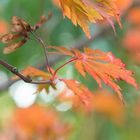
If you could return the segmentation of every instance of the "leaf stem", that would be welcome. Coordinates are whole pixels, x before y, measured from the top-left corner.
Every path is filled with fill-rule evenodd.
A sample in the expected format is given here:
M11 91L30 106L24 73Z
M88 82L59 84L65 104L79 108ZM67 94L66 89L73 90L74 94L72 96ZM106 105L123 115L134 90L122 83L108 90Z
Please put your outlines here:
M53 79L55 77L57 72L61 69L68 64L73 62L77 60L79 58L73 58L71 59L56 69L54 73L53 74Z

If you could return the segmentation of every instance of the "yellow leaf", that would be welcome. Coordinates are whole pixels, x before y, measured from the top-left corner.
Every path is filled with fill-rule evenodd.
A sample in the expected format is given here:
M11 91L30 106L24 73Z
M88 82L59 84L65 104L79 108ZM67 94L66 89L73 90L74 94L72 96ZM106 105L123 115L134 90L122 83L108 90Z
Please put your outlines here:
M113 22L111 19L113 17L115 17L120 25L121 26L120 20L119 19L119 15L117 11L116 4L116 0L93 0L95 1L87 0L59 0L59 4L61 9L62 9L63 15L68 17L72 21L74 25L76 25L78 24L83 30L88 38L92 37L90 36L89 27L89 23L95 23L98 21L100 21L106 19L112 27L115 30Z

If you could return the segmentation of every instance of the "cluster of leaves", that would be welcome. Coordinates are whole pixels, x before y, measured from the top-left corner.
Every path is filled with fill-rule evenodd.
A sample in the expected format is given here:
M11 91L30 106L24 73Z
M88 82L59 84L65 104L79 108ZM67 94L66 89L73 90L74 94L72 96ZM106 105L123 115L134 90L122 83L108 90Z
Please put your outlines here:
M29 38L29 33L32 32L36 31L43 24L51 17L51 12L46 19L45 15L44 17L43 15L38 22L33 26L29 26L31 25L29 24L22 19L16 16L13 16L12 19L12 24L11 33L6 34L1 37L0 36L0 41L5 44L9 44L4 48L3 52L4 54L8 54L13 52L18 48L22 46L26 43ZM22 39L20 41L16 42L14 42L18 39Z
M49 48L57 50L56 52L52 52L50 53L57 54L63 54L67 56L71 56L72 58L67 62L63 65L56 69L52 74L46 73L37 69L32 67L28 67L28 68L22 71L23 74L30 77L35 78L42 77L43 80L51 80L52 82L51 87L52 85L55 89L55 83L56 85L59 81L63 81L66 84L68 88L74 92L89 109L90 107L90 103L91 105L93 101L92 99L93 95L91 91L77 81L75 80L69 80L58 77L56 74L63 66L72 62L75 63L75 66L79 73L84 77L86 77L86 73L87 73L93 77L97 82L98 83L100 88L102 87L102 81L106 84L110 86L118 95L121 100L123 101L123 97L121 93L121 88L117 85L115 81L122 80L123 80L137 88L138 88L138 86L135 80L132 76L133 73L129 70L125 70L125 64L123 64L121 60L114 57L114 56L111 52L105 53L99 50L93 50L90 48L84 48L84 52L80 52L78 49L74 48L70 50L66 48L59 46L60 47L50 46ZM50 85L39 84L38 88L38 92L45 88L47 92Z
M110 52L106 53L100 50L94 50L90 48L84 48L84 51L82 52L75 48L68 49L64 47L60 47L50 46L49 49L54 49L57 51L50 53L61 54L72 57L67 62L63 64L55 70L51 69L47 63L48 73L43 72L32 67L26 69L21 73L31 78L36 78L40 77L44 80L50 81L48 85L40 83L37 91L41 91L44 87L47 91L50 85L54 88L57 82L62 81L67 85L67 87L71 90L80 98L83 103L87 106L93 102L91 99L93 95L91 91L86 87L75 80L69 80L61 78L57 76L57 72L61 69L66 65L73 62L75 63L75 66L79 73L85 78L87 73L94 78L98 82L100 89L102 86L102 81L109 86L118 94L119 98L123 101L123 97L121 91L120 85L117 85L117 81L121 80L125 81L130 84L137 88L138 86L135 80L132 76L133 73L125 68L125 64L121 60L117 58ZM104 0L106 1L98 0L94 1L86 0L58 0L60 6L62 10L64 16L70 18L75 25L80 25L86 34L88 38L90 38L89 27L89 22L97 22L106 19L111 25L114 30L115 30L113 22L112 17L116 18L120 26L121 26L119 15L116 5L116 2L113 0ZM10 53L14 51L25 43L29 38L29 33L32 33L48 20L50 16L47 18L43 16L38 23L33 26L29 26L31 25L19 17L13 16L12 21L13 26L12 29L12 33L7 34L1 37L0 41L4 43L11 43L6 47L4 49L4 53ZM14 41L18 38L24 38L16 44L10 41Z
M118 81L119 80L123 80L137 88L138 87L134 79L133 77L132 79L132 72L128 70L125 69L125 64L123 64L121 60L114 57L114 55L110 52L106 53L101 51L102 50L93 50L90 48L84 48L84 52L80 52L79 50L75 48L71 49L71 51L63 47L57 47L51 46L49 47L58 50L58 52L53 52L56 53L61 54L68 55L72 57L71 61L75 61L75 66L79 73L84 77L85 77L87 72L89 74L98 82L100 89L102 86L101 80L108 85L116 92L117 92L121 100L123 101L123 98L121 93L121 89L114 81L114 80Z
M81 26L83 30L86 34L88 38L90 38L89 25L90 22L95 23L99 21L101 21L105 19L107 20L114 30L115 31L114 25L112 19L111 21L111 17L115 17L120 25L121 27L121 24L119 18L119 14L116 6L116 2L111 0L103 0L105 1L97 0L93 1L89 0L66 0L68 1L62 0L58 0L59 2L59 4L63 12L63 15L68 17L69 18L70 18L74 25L78 25L77 24Z
M72 126L61 119L59 113L50 108L46 108L42 106L38 105L34 105L28 108L17 108L13 111L6 127L5 133L0 133L0 139L10 140L12 139L17 140L24 140L26 139L31 140L36 139L47 140L49 139L54 140L63 139L67 139L69 135L72 130Z

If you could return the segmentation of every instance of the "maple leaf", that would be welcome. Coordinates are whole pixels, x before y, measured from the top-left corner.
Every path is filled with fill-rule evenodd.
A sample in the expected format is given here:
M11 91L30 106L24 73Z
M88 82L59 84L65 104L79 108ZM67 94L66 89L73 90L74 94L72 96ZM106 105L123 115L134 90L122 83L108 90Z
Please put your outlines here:
M0 19L0 36L7 33L8 32L8 28L9 28L7 23L4 19Z
M114 121L119 124L122 123L124 115L124 106L117 96L110 93L109 91L105 90L98 90L93 92L93 95L92 93L86 101L90 104L87 106L83 105L80 98L77 96L75 96L74 90L70 90L73 89L68 87L65 87L65 88L58 97L58 100L63 101L67 101L72 102L73 106L73 109L76 111L81 111L85 113L89 113L93 112L96 113L100 113L101 115L106 117ZM75 82L74 81L72 86L76 87L75 86ZM70 87L71 87L71 80L70 82ZM80 93L80 94L84 92L84 90ZM85 97L86 95L88 93L85 93Z
M81 111L85 113L89 113L93 111L94 105L93 107L94 99L94 94L86 87L82 84L76 80L70 79L69 80L65 79L59 79L65 83L65 85L62 91L58 94L57 99L58 101L63 102L68 102L72 103L73 109L77 111Z
M100 113L102 117L103 116L104 116L112 120L116 123L118 124L122 124L123 123L124 115L124 111L125 113L124 107L122 103L117 97L109 92L110 91L104 90L97 90L99 91L95 91L94 98L93 107L93 111L96 113Z
M128 9L131 5L133 2L133 0L116 0L116 4L118 8L119 6L119 9L121 13L121 14L127 10L128 10Z
M129 13L128 11L127 21L136 26L139 26L140 24L140 7L135 7L131 9L130 9Z
M124 47L130 52L133 53L137 54L136 53L140 52L140 29L139 28L135 28L133 29L129 29L129 30L126 34L123 40Z
M66 139L67 135L71 132L72 128L71 125L65 122L62 121L59 115L59 114L50 108L45 108L41 106L35 105L31 106L31 107L23 109L19 108L15 110L13 115L11 125L13 129L14 135L16 135L17 139L23 139L23 135L25 139L31 140L36 134L36 138L39 139L45 140L52 139L59 139L61 138Z
M46 22L49 20L52 15L50 12L48 15L48 17L42 16L41 17L39 21L33 26L32 26L24 20L22 18L15 16L12 17L12 24L11 33L6 34L0 37L0 41L5 44L9 44L4 48L3 52L4 54L8 54L13 52L18 48L22 46L26 43L29 38L29 33L32 32L36 31L39 28ZM21 40L17 42L15 42L17 38L18 39L20 38Z
M58 0L59 2L60 8L62 9L63 15L68 17L72 21L74 25L76 25L78 24L83 30L86 34L87 37L90 38L89 25L90 22L95 23L102 20L106 19L110 24L114 30L115 31L114 25L112 19L111 21L111 17L116 17L117 20L120 26L121 26L121 23L120 23L118 11L116 7L116 1L114 0L93 0L95 1L87 0Z
M51 74L49 73L47 73L36 68L30 66L20 72L22 73L22 74L28 77L33 78L42 78L42 80L50 80L51 78ZM36 92L34 93L40 93L43 89L47 90L45 91L48 92L50 86L55 89L55 86L52 84L39 84ZM20 78L18 76L14 76L13 75L12 80L17 80Z
M93 108L93 104L92 106L93 102L94 96L90 90L79 82L75 80L60 79L62 80L60 81L62 81L67 85L68 89L72 91L74 95L76 95L80 102L83 103L84 107L85 107L87 108L83 108L86 109L86 111L91 111ZM66 95L68 90L65 90L64 93Z
M126 48L130 56L134 62L134 63L139 65L140 63L140 29L138 28L132 28L134 29L129 29L129 30L126 34L123 39L123 44L125 48Z
M85 87L77 81L73 80L64 80L67 86L64 89L59 95L57 99L62 102L65 101L71 102L73 105L73 109L76 111L82 111L82 113L89 113L93 112L102 114L102 116L104 116L114 121L118 124L122 123L124 114L124 107L122 103L117 96L110 93L109 91L105 90L99 90L95 91L92 93ZM86 100L86 104L84 103Z
M84 48L84 52L80 52L78 49L74 48L73 48L70 50L66 49L65 47L65 53L67 51L68 53L65 54L63 50L63 47L59 47L51 46L49 47L52 48L58 51L58 54L63 54L67 55L68 54L73 57L72 58L70 62L75 62L75 66L78 71L81 75L85 77L87 73L93 77L97 82L100 88L102 87L102 81L106 84L110 86L119 96L119 97L123 102L123 97L121 93L121 89L119 85L116 84L116 81L121 80L123 80L137 88L138 88L138 86L135 80L132 76L133 72L125 68L125 64L119 59L115 58L115 56L110 52L106 53L101 51L102 50L93 50L90 48ZM69 51L72 53L72 54L69 53ZM56 51L55 53L57 53Z
M28 76L32 78L35 78L40 77L44 79L45 80L49 79L51 76L50 74L42 71L38 69L31 66L28 67L20 72L22 73L22 74L26 76ZM15 80L19 79L19 77L17 76L13 76L12 79Z

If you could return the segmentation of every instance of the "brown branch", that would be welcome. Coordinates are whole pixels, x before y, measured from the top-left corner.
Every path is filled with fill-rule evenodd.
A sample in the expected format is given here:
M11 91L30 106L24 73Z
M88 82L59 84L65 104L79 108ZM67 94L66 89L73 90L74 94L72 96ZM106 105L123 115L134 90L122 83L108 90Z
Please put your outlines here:
M4 60L0 60L0 64L10 71L14 74L16 75L25 82L27 83L36 84L50 84L53 82L51 80L43 81L37 81L33 80L29 77L27 75L27 77L23 75L23 74L19 72L17 68L9 64L5 61Z

